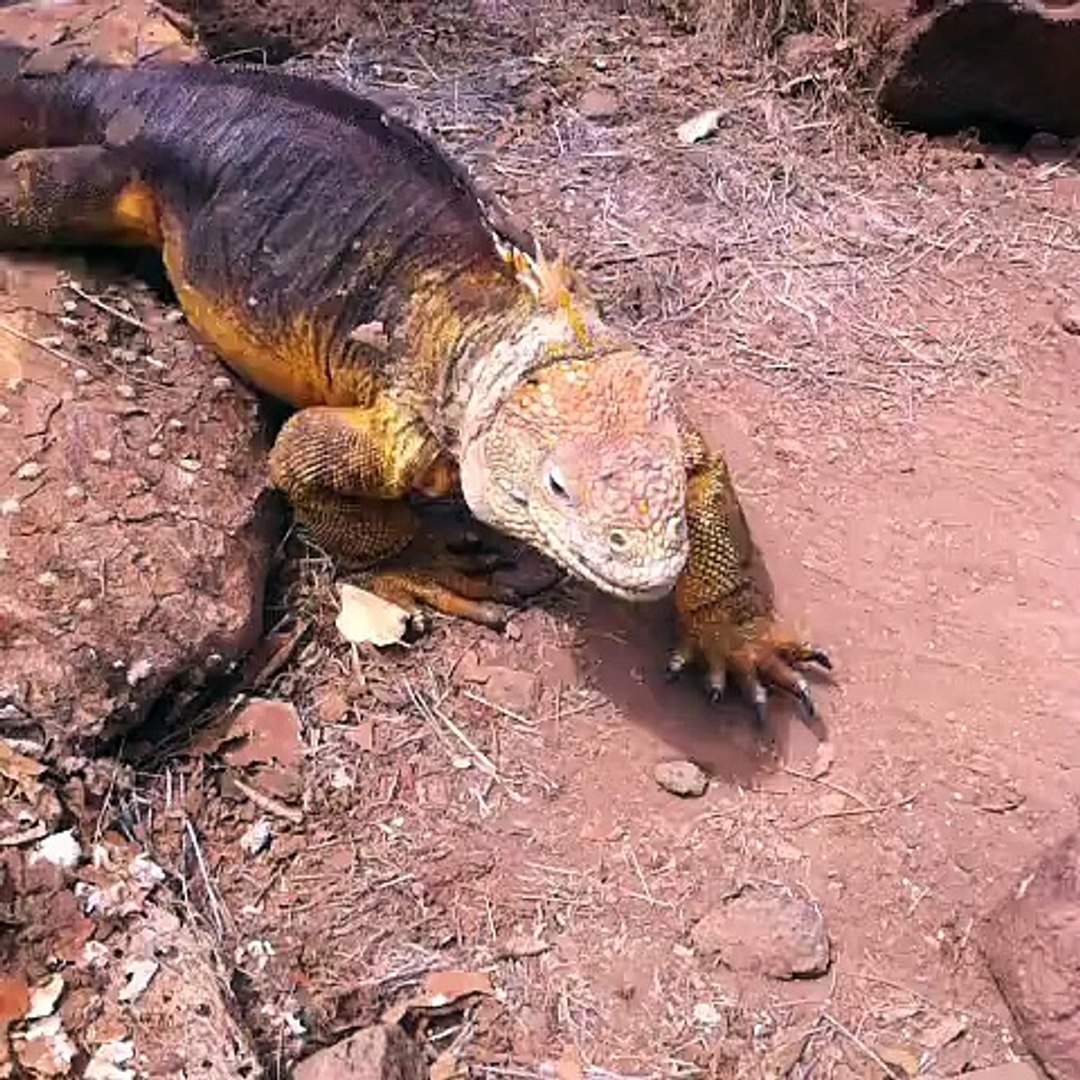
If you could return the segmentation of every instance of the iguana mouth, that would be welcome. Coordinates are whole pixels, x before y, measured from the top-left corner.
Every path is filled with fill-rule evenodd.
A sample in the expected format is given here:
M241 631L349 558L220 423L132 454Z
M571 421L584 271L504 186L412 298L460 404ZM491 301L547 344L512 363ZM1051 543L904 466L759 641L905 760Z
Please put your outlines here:
M565 566L578 578L608 594L633 603L657 602L671 593L685 565L687 555L685 551L643 565L639 564L628 568L617 578L612 575L609 567L598 563L581 550L573 550L572 545L565 544L560 537L548 536L544 542L557 551Z

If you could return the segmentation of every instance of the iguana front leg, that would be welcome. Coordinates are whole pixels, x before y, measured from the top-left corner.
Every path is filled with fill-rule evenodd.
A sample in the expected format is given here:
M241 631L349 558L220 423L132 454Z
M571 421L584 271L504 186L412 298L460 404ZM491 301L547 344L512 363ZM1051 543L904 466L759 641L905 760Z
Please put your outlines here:
M776 686L796 697L810 721L817 721L817 710L805 677L792 666L813 661L828 669L832 666L826 652L782 629L774 618L772 589L723 458L709 450L701 434L684 421L683 440L688 479L687 502L690 556L674 591L681 639L667 666L673 678L693 663L705 665L711 697L720 698L730 675L753 706L758 727L765 725L768 686Z
M453 485L455 473L423 430L389 405L370 407L310 407L293 414L280 431L270 454L270 481L288 497L297 520L308 528L314 540L327 551L370 566L401 553L417 535L417 520L406 499L411 490L439 496ZM442 613L497 627L504 625L507 612L502 606L519 599L514 591L447 565L415 570L389 570L372 573L369 589L409 611L417 628L424 626L420 601Z

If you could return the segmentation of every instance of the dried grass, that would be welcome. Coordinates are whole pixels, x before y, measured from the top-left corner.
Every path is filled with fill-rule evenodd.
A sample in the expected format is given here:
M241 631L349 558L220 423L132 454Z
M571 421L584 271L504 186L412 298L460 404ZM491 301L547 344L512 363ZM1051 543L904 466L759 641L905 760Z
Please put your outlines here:
M320 56L306 63L376 95L394 87L395 107L436 135L535 228L548 251L565 248L619 323L670 365L673 380L720 383L734 371L812 400L826 394L860 396L859 410L909 416L919 403L963 380L1001 381L1018 373L1032 342L1025 320L999 317L1034 274L1068 282L1080 271L1080 229L1049 211L1060 165L1019 173L973 147L942 148L933 154L879 125L853 72L865 59L859 43L841 41L833 57L799 72L742 52L720 62L706 34L672 39L630 19L601 21L580 6L571 22L561 3L544 9L551 22L532 54L460 51L450 58L389 37ZM682 120L710 106L722 111L722 127L712 139L692 147L680 146L673 133ZM850 17L842 6L776 9L766 22L809 20L842 35ZM614 123L593 120L578 108L584 89L609 86L620 100Z
M713 42L734 43L758 52L771 53L784 36L796 33L818 33L842 40L853 35L855 18L849 0L651 0L650 6L654 7L677 28L688 32L706 35Z

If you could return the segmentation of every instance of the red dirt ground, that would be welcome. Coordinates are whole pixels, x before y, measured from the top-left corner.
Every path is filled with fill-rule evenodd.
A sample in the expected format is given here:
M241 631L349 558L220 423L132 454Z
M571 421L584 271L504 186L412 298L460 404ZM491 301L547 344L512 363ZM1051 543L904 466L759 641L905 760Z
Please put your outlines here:
M485 968L503 996L430 1037L487 1076L519 1076L574 1049L589 1068L623 1074L784 1073L803 1050L793 1075L883 1075L879 1057L940 1076L1009 1059L1020 1051L976 947L978 921L1036 854L1074 824L1080 777L1072 693L1080 644L1080 478L1067 451L1080 429L1080 406L1069 392L1080 349L1061 325L1078 267L1075 165L899 140L849 116L826 78L806 97L785 96L783 76L722 66L654 22L611 18L564 29L501 4L497 19L384 29L329 64L408 107L587 269L618 317L677 370L695 410L729 453L784 606L835 653L837 682L818 691L836 760L814 781L814 741L778 702L779 765L755 752L738 708L709 709L694 687L662 683L666 624L568 587L519 616L509 637L446 623L407 656L352 657L331 626L334 607L325 565L305 562L299 593L317 628L262 694L296 701L310 752L301 779L305 820L257 859L241 859L235 841L256 811L244 801L205 799L200 814L247 973L248 1018L283 1061L300 1046L277 1011L296 1013L320 1041L375 1017L433 967ZM822 904L835 948L827 977L786 984L728 971L687 947L691 923L745 882L779 884ZM659 789L650 775L659 760L690 756L715 775L703 799L682 801ZM715 102L727 117L715 140L688 152L672 140L680 120ZM611 121L581 116L582 93L601 87L617 97ZM527 934L551 949L507 960L505 944ZM487 778L450 724L486 754L501 776Z
M237 972L232 982L275 1076L296 1056L376 1018L439 967L488 971L496 993L424 1029L429 1045L487 1077L573 1074L575 1053L591 1076L818 1076L949 1075L1023 1054L977 948L979 921L1038 854L1076 824L1080 787L1076 662L1080 654L1080 403L1074 395L1080 340L1066 330L1080 272L1076 163L898 138L857 117L835 73L793 89L782 72L718 57L653 20L596 15L567 4L522 12L509 2L431 21L377 26L346 53L308 59L404 100L518 210L571 250L620 321L673 366L696 413L728 453L784 608L833 653L837 677L816 690L831 740L825 753L780 701L774 705L780 760L755 750L740 709L708 707L695 687L664 685L665 613L629 611L569 585L542 597L504 635L439 620L430 640L373 657L353 651L334 631L335 592L328 565L295 538L278 608L281 641L302 630L287 660L253 686L259 696L292 700L301 716L300 762L246 776L247 783L288 803L297 824L272 811L270 850L250 857L238 841L262 812L237 786L212 737L182 751L143 746L144 794L170 806L143 837L156 858L180 871ZM745 883L779 886L821 904L833 943L832 969L821 979L781 982L727 969L690 948L691 925ZM680 801L653 782L657 762L687 756L714 775L704 797ZM179 773L210 874L180 869ZM715 139L689 150L673 139L679 122L714 103L725 115ZM586 89L615 94L613 118L582 116Z

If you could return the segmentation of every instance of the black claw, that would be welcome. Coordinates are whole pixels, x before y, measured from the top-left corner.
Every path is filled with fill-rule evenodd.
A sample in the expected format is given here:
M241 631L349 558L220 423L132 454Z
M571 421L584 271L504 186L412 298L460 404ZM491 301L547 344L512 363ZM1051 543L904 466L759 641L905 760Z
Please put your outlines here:
M748 684L754 715L756 728L761 732L767 729L767 715L768 695L764 686L756 679L752 679Z
M833 665L831 660L825 651L818 649L813 649L807 653L807 659L818 664L822 667L829 671L833 670Z
M805 680L800 678L796 695L804 712L806 718L810 723L815 724L819 723L820 719L816 704L813 698L808 685Z
M686 657L682 653L676 652L669 657L665 668L665 680L668 682L673 682L679 679L685 670L688 662Z
M716 704L722 701L726 690L727 680L727 673L723 670L709 672L707 695L710 702Z
M758 730L763 731L767 729L767 708L766 703L754 700L754 715L755 725Z

